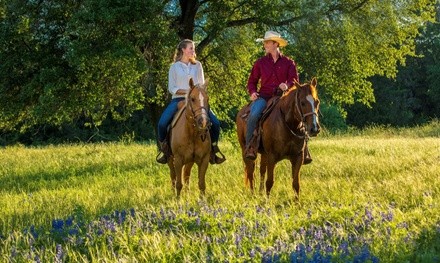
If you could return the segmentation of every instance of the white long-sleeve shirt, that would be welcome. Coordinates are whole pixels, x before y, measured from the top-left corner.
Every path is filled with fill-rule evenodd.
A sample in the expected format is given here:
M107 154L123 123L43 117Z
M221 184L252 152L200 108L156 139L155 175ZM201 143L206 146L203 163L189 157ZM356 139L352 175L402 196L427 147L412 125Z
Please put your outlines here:
M180 95L176 94L177 90L181 89L185 90L189 90L189 81L191 77L195 85L204 83L204 74L202 66L200 62L196 60L196 64L192 64L190 63L186 64L180 61L177 61L171 65L169 70L168 83L168 89L171 94L173 99L181 97L185 97L185 95Z

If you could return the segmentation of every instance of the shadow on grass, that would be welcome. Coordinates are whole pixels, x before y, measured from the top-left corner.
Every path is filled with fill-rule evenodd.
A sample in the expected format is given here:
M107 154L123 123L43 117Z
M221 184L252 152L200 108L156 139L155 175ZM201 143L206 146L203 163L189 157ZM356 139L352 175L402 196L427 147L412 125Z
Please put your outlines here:
M71 188L80 185L88 184L86 183L95 177L110 174L117 176L121 176L124 174L145 169L145 164L141 163L134 164L132 163L121 162L119 163L111 163L113 164L104 163L89 165L72 169L67 168L65 169L61 168L58 170L48 170L34 171L23 174L15 175L8 175L0 178L0 192L6 192L12 194L16 194L25 192L29 194L43 189L46 190L50 190L64 188Z
M419 235L419 236L414 242L414 248L413 253L408 260L408 262L440 262L440 219L432 228L428 229L423 229Z

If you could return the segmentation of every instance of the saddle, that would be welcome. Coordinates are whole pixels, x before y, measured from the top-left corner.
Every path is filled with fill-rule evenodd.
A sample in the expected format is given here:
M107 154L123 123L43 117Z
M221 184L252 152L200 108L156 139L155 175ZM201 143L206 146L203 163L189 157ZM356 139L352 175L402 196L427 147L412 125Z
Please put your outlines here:
M253 146L255 150L256 149L263 151L262 144L260 143L261 141L261 136L263 132L262 124L263 124L265 120L270 114L275 106L278 102L281 96L275 96L268 100L265 110L263 110L262 115L260 119L257 124L257 128L253 131L253 135L249 145ZM250 103L244 107L244 113L240 116L246 123L247 124L248 117L250 113L250 109L251 103Z

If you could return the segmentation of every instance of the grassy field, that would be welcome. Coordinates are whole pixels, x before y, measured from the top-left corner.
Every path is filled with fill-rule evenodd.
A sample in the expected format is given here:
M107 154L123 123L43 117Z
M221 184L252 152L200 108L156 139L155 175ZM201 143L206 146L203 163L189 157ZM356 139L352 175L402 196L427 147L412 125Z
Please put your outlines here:
M377 127L362 131L339 135L323 134L309 142L314 161L311 165L303 166L301 173L301 191L299 203L293 202L289 164L286 160L277 164L275 183L269 199L259 194L252 195L244 186L241 156L234 139L222 140L221 147L228 159L223 165L209 166L207 174L207 196L200 200L197 185L197 175L193 173L191 184L178 201L174 196L168 173L168 167L155 163L156 146L152 144L128 143L83 144L36 147L14 146L0 149L0 262L440 262L440 126L437 121L428 126L400 130Z

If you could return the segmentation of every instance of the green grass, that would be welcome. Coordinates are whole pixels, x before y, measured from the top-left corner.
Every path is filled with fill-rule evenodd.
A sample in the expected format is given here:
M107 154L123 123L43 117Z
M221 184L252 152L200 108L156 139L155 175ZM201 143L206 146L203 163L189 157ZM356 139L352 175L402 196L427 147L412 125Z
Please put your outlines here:
M288 161L277 164L275 183L269 199L258 194L253 195L244 187L242 162L236 141L232 139L221 141L221 148L228 159L224 164L209 166L207 174L207 195L200 200L195 170L192 174L190 188L184 191L180 200L176 200L169 178L168 167L155 163L156 145L132 143L79 144L28 148L19 145L0 149L0 262L7 262L263 262L416 262L440 262L440 140L438 123L434 122L428 127L395 130L379 127L341 135L324 134L310 141L309 146L314 159L313 163L302 167L300 202L294 203Z

